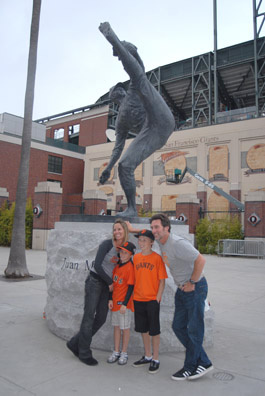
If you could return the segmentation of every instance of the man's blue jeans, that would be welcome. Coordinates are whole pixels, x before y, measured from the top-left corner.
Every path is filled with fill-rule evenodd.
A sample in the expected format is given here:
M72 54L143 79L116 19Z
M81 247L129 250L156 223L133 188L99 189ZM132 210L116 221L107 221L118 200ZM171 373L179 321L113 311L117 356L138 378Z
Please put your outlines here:
M92 340L93 335L100 329L105 322L107 317L108 309L109 290L108 285L104 282L95 278L90 275L86 280L85 285L85 298L84 313L79 332L75 336L71 338L70 343L73 348L78 352L81 359L86 359L91 357L92 353L90 347Z
M208 288L206 279L203 277L200 281L195 284L195 290L191 292L185 292L178 288L175 295L175 310L172 328L177 337L186 349L186 355L184 365L184 369L188 370L192 372L196 369L198 365L203 365L203 366L211 364L211 362L208 357L202 346L204 335L204 318L205 300L207 296Z

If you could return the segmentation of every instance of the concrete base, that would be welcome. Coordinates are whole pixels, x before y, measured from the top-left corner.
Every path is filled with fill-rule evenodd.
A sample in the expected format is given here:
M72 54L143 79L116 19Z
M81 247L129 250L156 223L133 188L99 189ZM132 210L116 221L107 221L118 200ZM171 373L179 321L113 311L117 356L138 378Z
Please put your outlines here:
M89 273L90 265L96 254L100 242L107 238L111 238L112 224L100 223L56 223L55 229L51 231L47 245L47 264L46 279L48 292L47 303L45 308L47 323L50 330L58 336L66 340L71 338L79 329L83 314L84 294L84 286L85 280ZM171 277L166 281L166 285L161 306L161 337L160 352L169 352L175 350L183 350L183 348L178 342L171 328L174 311L174 303L175 285ZM92 347L105 350L110 350L113 346L113 329L110 320L110 315L109 313L106 323L93 338ZM212 345L212 337L213 329L214 313L211 309L206 312L205 319L206 330L205 335L205 345L208 346ZM132 331L128 352L142 353L143 349L141 336L134 331L134 322L131 326ZM137 246L137 239L131 235L130 238ZM180 226L183 232L186 226Z

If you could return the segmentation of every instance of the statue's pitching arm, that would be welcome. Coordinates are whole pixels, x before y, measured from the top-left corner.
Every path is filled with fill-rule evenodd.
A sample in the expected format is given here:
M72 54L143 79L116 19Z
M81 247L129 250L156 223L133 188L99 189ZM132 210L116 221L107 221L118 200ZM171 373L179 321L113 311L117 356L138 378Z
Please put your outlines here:
M105 170L103 171L99 180L100 183L103 184L109 179L112 168L120 157L124 147L126 139L127 133L123 136L117 132L115 146L114 146L110 160Z
M102 33L112 46L115 53L121 61L125 70L131 78L139 78L140 76L145 74L143 70L137 61L129 52L124 46L115 33L108 22L102 22L99 27L100 32Z

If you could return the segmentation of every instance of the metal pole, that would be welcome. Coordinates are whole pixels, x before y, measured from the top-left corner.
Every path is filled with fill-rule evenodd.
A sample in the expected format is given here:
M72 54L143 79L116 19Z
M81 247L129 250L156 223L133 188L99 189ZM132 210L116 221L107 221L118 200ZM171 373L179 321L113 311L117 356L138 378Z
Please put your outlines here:
M259 115L259 111L258 88L258 74L257 55L257 17L256 0L253 0L253 19L254 39L254 70L255 76L254 74L255 82L255 99L256 113L256 117L260 116Z
M195 83L194 72L195 74L194 65L194 57L192 57L192 128L196 127L195 126L195 113L194 109L195 105L195 101L194 94L195 96L194 87Z
M213 12L214 32L214 116L215 124L217 124L218 101L218 89L217 70L217 0L213 0Z

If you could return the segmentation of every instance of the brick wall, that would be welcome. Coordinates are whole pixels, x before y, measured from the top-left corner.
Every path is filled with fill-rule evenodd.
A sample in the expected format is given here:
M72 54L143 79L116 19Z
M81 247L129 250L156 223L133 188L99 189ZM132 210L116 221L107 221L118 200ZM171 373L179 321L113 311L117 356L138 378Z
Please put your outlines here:
M62 182L63 194L63 201L67 200L67 196L71 194L83 192L84 164L83 160L53 153L42 150L31 148L30 157L30 164L28 186L28 197L34 198L34 188L37 186L38 182L50 180L56 180ZM20 162L21 145L0 141L0 186L6 188L9 193L9 200L14 202L16 195L17 181ZM54 155L63 158L63 169L61 174L48 173L48 155Z
M107 128L108 119L108 115L104 115L93 118L91 118L84 120L82 120L80 128L79 143L80 146L89 146L98 144L105 143L107 142L107 138L105 132Z
M98 215L102 209L106 215L107 211L107 202L106 200L94 199L86 199L88 200L84 200L84 214L89 215Z
M65 197L66 198L63 204L62 209L62 214L81 214L81 208L83 199L81 193L79 194L72 194Z

